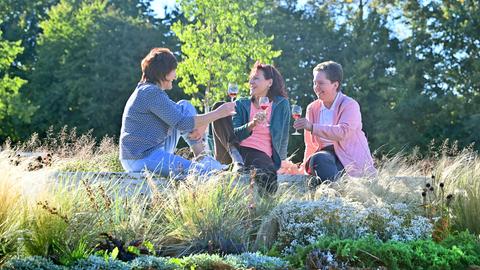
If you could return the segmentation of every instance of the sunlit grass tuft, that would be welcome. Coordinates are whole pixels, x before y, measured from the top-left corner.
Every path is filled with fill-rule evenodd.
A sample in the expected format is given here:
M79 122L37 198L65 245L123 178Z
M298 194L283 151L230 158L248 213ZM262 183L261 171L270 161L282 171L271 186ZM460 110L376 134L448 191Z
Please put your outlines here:
M18 248L17 243L18 239L20 236L21 212L22 199L21 196L21 190L14 178L8 170L0 170L4 172L0 176L0 265L9 258L14 255Z

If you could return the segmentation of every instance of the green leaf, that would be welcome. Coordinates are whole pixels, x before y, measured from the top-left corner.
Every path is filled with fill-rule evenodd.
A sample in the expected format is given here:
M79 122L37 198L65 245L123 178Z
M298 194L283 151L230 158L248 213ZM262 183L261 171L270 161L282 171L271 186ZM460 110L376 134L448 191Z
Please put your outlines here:
M115 258L116 260L119 253L119 251L118 247L115 247L112 251L110 255L111 258L115 260Z

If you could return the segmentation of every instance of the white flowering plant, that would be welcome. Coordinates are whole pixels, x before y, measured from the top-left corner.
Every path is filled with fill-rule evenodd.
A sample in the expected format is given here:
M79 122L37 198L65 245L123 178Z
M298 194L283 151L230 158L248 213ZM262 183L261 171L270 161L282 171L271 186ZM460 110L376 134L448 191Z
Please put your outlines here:
M413 214L405 204L381 205L366 207L359 203L346 200L340 197L331 198L325 197L315 201L291 201L276 207L268 218L278 221L279 228L275 245L284 254L292 254L297 247L315 243L322 236L333 236L343 239L357 239L370 235L382 241L394 240L399 241L411 241L419 239L427 239L431 237L433 228L431 222L425 217Z

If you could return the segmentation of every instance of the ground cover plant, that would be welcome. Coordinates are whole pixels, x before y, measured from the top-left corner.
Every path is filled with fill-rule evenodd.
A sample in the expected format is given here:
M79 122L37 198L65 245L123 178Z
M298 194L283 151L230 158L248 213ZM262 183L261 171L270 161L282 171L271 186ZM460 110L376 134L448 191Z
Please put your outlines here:
M29 269L27 265L44 265L34 269L85 269L102 267L110 269L147 269L152 266L161 269L245 269L249 268L264 269L306 268L308 258L336 258L339 267L386 267L402 269L418 265L426 269L449 269L478 264L479 229L476 221L480 212L479 203L480 162L477 153L469 149L453 151L451 146L440 149L437 156L424 157L398 154L380 161L378 178L353 179L345 177L334 183L324 183L315 190L307 191L305 183L291 187L282 185L275 196L260 196L248 179L228 172L218 173L211 177L203 177L193 174L184 179L157 179L151 174L137 181L143 184L130 189L125 188L125 177L115 175L107 179L98 174L57 174L64 170L89 171L115 171L110 159L98 159L95 155L116 156L117 146L110 137L97 143L88 135L76 136L74 132L62 131L57 139L52 136L42 141L35 138L17 147L6 145L0 153L0 169L8 173L0 175L0 264L7 269ZM64 164L78 164L90 160L96 161L72 168ZM39 161L35 156L36 152L43 156ZM423 254L432 254L427 261ZM27 158L23 153L34 153ZM264 257L264 253L275 257Z
M379 267L385 267L388 269L466 269L470 266L480 264L480 243L474 235L466 232L453 234L438 243L430 239L426 240L425 239L406 242L392 241L383 242L371 236L358 239L341 239L333 237L325 237L321 238L315 243L298 249L296 253L287 257L293 266L299 268L307 266L320 268L325 267L354 266L358 267L375 269Z

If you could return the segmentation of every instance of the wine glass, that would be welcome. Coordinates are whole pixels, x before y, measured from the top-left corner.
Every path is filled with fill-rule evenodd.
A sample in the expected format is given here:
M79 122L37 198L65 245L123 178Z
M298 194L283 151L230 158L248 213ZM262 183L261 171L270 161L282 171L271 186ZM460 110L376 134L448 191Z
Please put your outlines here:
M297 105L292 105L291 109L292 115L292 117L296 120L297 120L301 117L302 111L302 110L301 106ZM296 128L295 131L292 135L301 135L301 132L300 134Z
M259 102L260 107L264 112L266 116L266 111L270 105L270 102L268 97L264 96L265 97L260 97ZM265 120L266 124L263 126L270 126L267 121L268 120Z
M237 95L239 90L238 85L234 83L230 83L228 84L228 88L227 92L231 99L231 102L233 102Z

